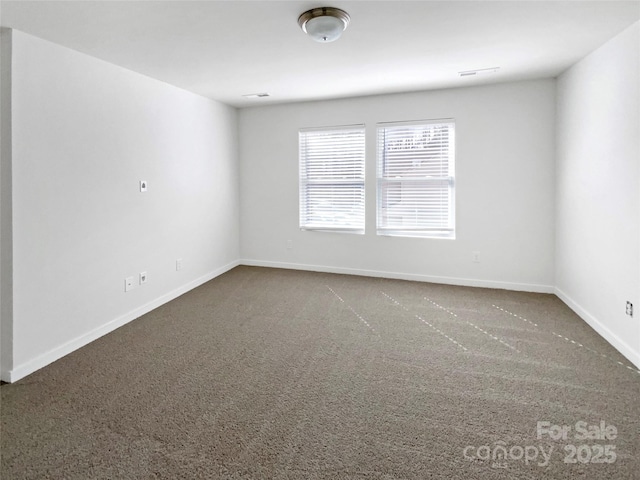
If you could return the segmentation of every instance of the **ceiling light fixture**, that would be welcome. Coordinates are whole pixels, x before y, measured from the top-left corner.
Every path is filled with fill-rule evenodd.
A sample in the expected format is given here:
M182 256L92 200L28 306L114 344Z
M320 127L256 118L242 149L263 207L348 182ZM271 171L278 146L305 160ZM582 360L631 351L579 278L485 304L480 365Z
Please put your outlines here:
M298 19L301 29L317 42L322 43L332 42L338 39L349 24L350 20L348 13L340 9L331 7L321 7L309 10L301 14Z

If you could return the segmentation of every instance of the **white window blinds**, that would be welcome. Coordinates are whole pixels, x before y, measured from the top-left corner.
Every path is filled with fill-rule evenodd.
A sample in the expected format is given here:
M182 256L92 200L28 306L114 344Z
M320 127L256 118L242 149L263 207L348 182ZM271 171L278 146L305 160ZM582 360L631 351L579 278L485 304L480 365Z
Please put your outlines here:
M378 235L455 238L454 160L455 156L455 125L453 120L445 120L405 124L378 124L377 133L377 230Z
M345 231L364 233L365 224L364 205L365 134L363 125L347 127L336 127L320 130L300 130L299 135L300 187L300 228L310 230L322 230Z

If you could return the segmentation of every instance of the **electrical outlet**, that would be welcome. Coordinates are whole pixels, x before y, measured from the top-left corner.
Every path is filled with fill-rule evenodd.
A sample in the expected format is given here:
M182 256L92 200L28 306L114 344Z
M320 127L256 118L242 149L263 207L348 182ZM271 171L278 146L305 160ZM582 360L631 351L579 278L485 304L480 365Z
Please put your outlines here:
M141 272L139 275L139 282L141 286L147 282L147 272Z
M629 301L627 301L626 304L626 314L632 317L633 317L633 304Z
M293 249L293 244L292 240L287 240L286 243L286 248L290 250Z
M125 278L125 292L127 292L133 289L134 287L134 277L132 276Z
M480 263L480 253L479 251L475 251L473 252L472 253L472 261L475 263Z
M176 260L176 271L178 271L182 269L183 265L183 260L180 258Z

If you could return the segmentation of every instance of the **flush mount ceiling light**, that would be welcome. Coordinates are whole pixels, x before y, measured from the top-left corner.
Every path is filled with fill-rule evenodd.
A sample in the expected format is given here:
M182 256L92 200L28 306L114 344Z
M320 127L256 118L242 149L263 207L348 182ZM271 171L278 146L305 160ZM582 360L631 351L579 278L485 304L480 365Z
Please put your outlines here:
M312 9L302 13L298 19L298 22L303 31L308 34L311 38L317 42L324 43L332 42L338 39L349 24L350 20L350 16L344 11L340 9L331 7L321 7Z

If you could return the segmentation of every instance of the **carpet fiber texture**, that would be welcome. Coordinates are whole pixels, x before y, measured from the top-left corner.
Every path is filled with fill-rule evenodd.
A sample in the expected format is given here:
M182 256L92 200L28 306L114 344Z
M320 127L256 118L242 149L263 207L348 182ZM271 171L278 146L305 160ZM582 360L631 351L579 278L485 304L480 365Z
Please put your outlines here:
M553 295L460 287L384 279L240 266L14 384L1 386L1 479L177 478L276 479L640 479L640 372Z

